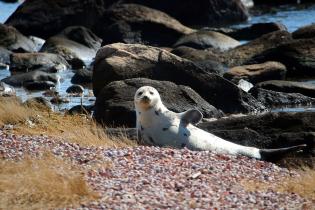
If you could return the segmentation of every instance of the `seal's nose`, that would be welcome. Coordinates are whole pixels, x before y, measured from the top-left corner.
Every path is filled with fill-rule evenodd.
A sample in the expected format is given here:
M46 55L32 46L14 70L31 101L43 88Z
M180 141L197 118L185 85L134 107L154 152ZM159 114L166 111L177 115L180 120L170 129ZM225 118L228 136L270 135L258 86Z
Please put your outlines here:
M142 99L143 100L147 101L151 99L147 96L143 96Z

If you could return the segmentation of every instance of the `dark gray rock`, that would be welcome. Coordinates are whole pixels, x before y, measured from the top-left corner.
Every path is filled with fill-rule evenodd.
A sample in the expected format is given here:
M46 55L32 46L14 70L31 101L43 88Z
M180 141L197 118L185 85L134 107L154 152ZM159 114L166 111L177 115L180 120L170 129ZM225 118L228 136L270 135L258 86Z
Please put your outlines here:
M218 32L210 31L203 31L201 30L181 37L174 45L174 47L184 46L191 47L197 49L202 49L213 48L221 51L225 51L236 47L240 45L240 42L228 36Z
M312 24L305 26L298 29L292 33L292 37L295 39L302 39L311 38L315 38L315 24Z
M218 62L214 60L206 60L202 61L194 61L195 65L207 72L217 74L222 76L227 69L227 68L224 67L223 64Z
M239 66L231 68L230 70L223 75L224 77L225 78L237 84L239 80L243 79L250 82L254 84L268 80L281 80L285 79L286 73L286 67L282 64L278 62L265 62L265 63L249 65Z
M193 61L196 65L208 72L211 73L215 73L221 75L227 70L220 61L220 59L217 55L217 51L213 49L200 50L184 46L180 46L172 50L171 53L183 58Z
M50 81L33 81L35 82L27 81L29 82L25 82L23 85L26 89L34 91L45 90L50 90L48 89L53 88L55 87L55 83Z
M301 105L305 105L314 104L315 102L315 98L312 98L299 93L290 93L280 92L258 88L254 88L250 89L249 93L254 96L254 97L265 105L265 106L270 108L275 107L292 106Z
M18 52L35 52L36 50L36 46L34 42L30 39L26 37L17 30L14 27L5 25L0 23L0 45L8 50Z
M302 39L290 41L290 42L275 46L275 47L264 51L259 54L257 54L246 63L259 63L272 60L280 62L286 66L288 71L287 73L289 77L299 77L301 78L311 76L315 76L315 38L313 39Z
M69 88L67 88L66 92L70 94L75 94L79 95L84 93L84 87L83 87L80 85L74 85L70 86Z
M71 101L69 99L58 96L55 97L50 100L51 103L59 105L57 104L68 103Z
M77 105L75 106L74 106L69 110L65 113L72 115L74 115L81 114L90 115L94 108L94 106L92 105L88 106L82 105Z
M173 1L165 0L154 1L148 0L124 0L121 2L126 2L133 3L142 4L155 9L166 12L166 13L175 18L181 22L188 25L217 25L235 22L245 21L248 17L248 12L246 8L241 1L237 0L198 0L197 2L192 0L171 0Z
M81 69L77 70L71 80L72 83L75 84L87 84L92 83L92 78L93 72L91 70L84 68L85 69Z
M215 74L211 74L190 61L179 57L159 48L135 44L127 44L117 43L105 46L98 51L95 61L93 72L93 87L94 95L98 96L102 88L112 81L122 80L131 78L142 77L164 81L170 81L180 85L185 85L192 88L209 103L227 113L233 113L257 111L262 110L263 106L250 95L240 89L234 84Z
M201 61L210 60L219 61L220 59L220 57L216 54L220 54L219 53L217 50L213 49L208 49L202 50L196 49L189 47L185 46L182 46L175 48L169 52L183 58L193 61Z
M183 25L175 19L160 11L136 4L119 4L112 7L105 12L102 26L100 27L103 40L103 44L107 44L119 42L128 43L138 43L162 46L171 46L183 35L193 32L193 30Z
M18 0L0 0L7 3L14 3L18 2Z
M10 16L6 22L6 24L14 26L24 34L37 36L46 39L58 33L68 26L77 25L81 25L91 29L100 27L101 21L101 17L103 16L104 10L116 0L100 0L102 1L94 0L48 0L44 1L40 0L34 0L32 1L24 1L20 7Z
M89 28L99 36L99 28L103 25L102 18L106 9L108 9L113 3L117 3L119 0L48 0L44 1L40 0L34 0L30 1L24 1L20 7L12 14L6 22L6 24L14 26L24 34L38 36L44 38L48 38L58 33L66 27L73 25L81 25ZM165 12L176 19L185 24L192 25L209 25L243 21L248 18L248 14L247 10L239 0L201 0L197 2L192 0L161 0L157 1L145 0L120 0L119 3L135 3L144 5Z
M1 81L6 83L15 87L20 87L24 85L24 84L28 82L45 81L50 81L57 84L58 78L55 74L53 74L40 71L33 71L31 72L23 73L14 75L3 79Z
M77 64L85 65L83 61L89 61L94 58L97 51L101 46L102 39L98 37L89 29L82 26L72 26L68 27L58 34L54 36L47 39L40 51L45 52L57 54L62 56L73 66L77 68L82 67Z
M289 32L285 31L276 31L264 35L243 45L237 47L226 52L224 56L225 56L225 63L229 66L231 67L243 65L245 64L255 56L260 54L265 51L276 47L284 43L286 43L292 40L291 34ZM258 63L262 63L266 61L276 61L273 59L269 59L271 60L266 60L259 62L255 62Z
M175 112L182 112L192 108L196 108L203 113L204 117L210 118L211 117L220 117L224 115L221 112L200 97L197 93L187 86L177 85L171 82L163 81L158 81L140 78L126 80L113 82L104 87L98 96L95 103L95 110L94 115L97 121L106 125L135 127L136 117L134 109L134 95L137 89L143 86L149 85L155 88L159 91L162 100L166 107Z
M25 72L36 70L39 70L47 72L56 72L68 69L70 67L68 63L62 56L54 54L48 53L13 53L10 57L10 70L14 71Z
M275 22L268 22L266 23L259 23L253 24L250 26L242 28L207 28L207 30L210 30L222 33L233 38L237 40L249 40L256 39L266 34L271 32L284 30L285 31L287 30L286 26L281 23Z
M301 144L307 144L311 150L314 148L315 138L315 112L288 113L282 112L280 113L268 113L261 115L255 115L222 119L212 122L207 122L199 124L198 127L221 137L225 139L239 144L261 148L273 148L286 147Z
M292 93L299 93L310 97L315 98L315 85L313 84L302 82L285 81L279 80L270 80L272 81L267 81L256 84L256 86L255 87L264 89L271 90L279 92Z

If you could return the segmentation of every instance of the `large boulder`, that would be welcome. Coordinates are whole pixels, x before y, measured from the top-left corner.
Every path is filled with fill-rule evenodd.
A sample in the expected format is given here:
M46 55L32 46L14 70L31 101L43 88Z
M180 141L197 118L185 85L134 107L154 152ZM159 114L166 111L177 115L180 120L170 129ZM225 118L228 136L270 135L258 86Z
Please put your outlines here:
M240 42L228 36L218 32L210 31L201 31L203 30L192 33L191 33L180 38L174 45L174 47L183 46L191 47L197 49L202 49L213 48L221 51L225 51L236 47L240 45Z
M95 56L97 51L101 46L102 40L98 37L89 29L82 26L72 26L68 27L58 34L48 39L47 39L45 43L41 49L41 53L42 52L54 53L63 56L71 65L73 62L73 60L79 59L85 61L91 61Z
M216 107L227 113L247 112L260 110L264 108L250 95L241 90L234 84L215 74L211 74L194 63L188 60L179 57L159 48L135 44L127 44L118 43L105 46L99 50L96 56L93 72L93 89L95 96L98 96L102 88L113 81L139 77L143 77L158 80L170 81L180 85L185 85L192 88L208 102Z
M285 31L276 31L264 35L243 45L237 47L226 52L225 57L226 58L225 62L231 67L238 66L242 65L246 63L253 57L267 50L275 47L292 40L291 34L289 32ZM271 59L272 62L275 59Z
M281 113L268 113L261 115L254 115L239 117L233 117L224 119L220 119L213 122L207 122L197 125L201 128L230 141L249 146L253 146L261 148L273 148L286 147L301 144L307 144L312 148L314 147L315 139L315 112L287 113L283 112Z
M214 49L209 49L201 50L185 46L179 46L170 51L171 53L183 58L193 61L203 61L207 60L220 61L221 57L216 54L220 53L216 50Z
M227 79L230 80L235 83L242 79L246 80L254 84L268 80L282 80L285 78L286 72L286 67L282 64L278 62L273 62L269 61L271 62L267 62L259 64L247 65L234 67L232 68L222 76Z
M10 16L6 23L15 27L24 34L38 36L44 38L48 38L56 34L67 26L76 25L81 25L90 28L98 35L98 30L102 24L102 18L106 9L111 5L118 2L123 3L135 3L144 5L165 12L185 24L198 25L218 24L223 23L245 21L248 17L248 12L244 5L238 0L201 0L197 2L190 0L160 0L158 1L144 0L62 0L34 0L30 1L24 1L20 7Z
M76 71L74 75L71 79L71 82L74 84L91 84L92 82L92 71L90 69L84 68L82 69L80 69Z
M282 44L270 49L267 49L259 54L256 55L249 60L248 59L248 63L259 63L271 60L280 62L284 64L287 68L287 73L289 77L298 77L315 76L315 38L313 39L300 39L291 41L287 43Z
M290 93L299 93L310 97L315 98L315 85L310 83L300 82L289 81L277 80L270 80L272 81L267 81L256 84L256 86L254 87L281 92Z
M24 83L23 82L23 87L28 90L33 91L50 90L51 88L55 88L56 84L54 82L48 81L28 81Z
M305 26L298 29L292 33L292 37L295 39L300 39L311 38L315 38L315 24L312 24Z
M35 52L36 50L36 46L34 42L30 39L26 37L22 34L16 29L14 27L5 25L0 23L0 46L1 46L11 51L26 52Z
M16 74L3 79L1 81L7 84L11 85L15 87L20 87L25 85L23 84L38 82L49 81L55 83L57 83L59 78L54 74L48 73L41 71L33 71L25 73L17 74Z
M121 0L124 2L135 3L140 4L163 11L175 18L181 22L188 25L217 25L225 23L239 22L247 20L248 16L248 12L246 8L240 0L200 0L196 1L192 0L161 0L157 1L147 0Z
M103 39L103 44L108 44L117 42L132 43L139 43L162 46L170 46L174 44L178 38L186 34L192 33L194 30L183 25L179 22L165 13L145 6L134 4L118 4L108 9L104 14L102 25L99 26L101 30L100 34Z
M300 105L307 105L314 104L315 102L315 98L312 98L299 93L291 93L279 92L271 90L260 88L255 87L250 89L249 93L255 97L255 98L261 102L267 107L269 108L278 107L295 106Z
M10 70L15 71L20 71L24 72L36 70L40 70L50 72L55 72L59 71L64 70L70 67L68 63L62 56L50 53L13 53L10 57Z
M221 57L217 56L217 50L213 49L200 50L184 46L180 46L170 51L171 53L183 58L193 61L196 65L203 69L207 70L208 72L215 73L221 75L226 71L226 67L220 62Z
M183 112L189 109L195 108L202 112L205 118L220 117L224 116L221 112L207 102L202 98L193 90L187 86L179 85L166 81L158 81L142 78L135 78L121 81L116 81L111 83L104 87L98 96L95 103L95 111L94 115L97 121L106 125L134 127L136 126L136 115L134 105L134 95L137 89L143 86L152 86L158 90L161 96L163 103L171 110L175 112Z
M101 19L106 8L117 0L54 0L33 0L31 1L24 1L8 19L5 23L15 27L25 35L32 35L47 39L63 30L65 27L75 25L81 25L93 29L99 27L101 23Z

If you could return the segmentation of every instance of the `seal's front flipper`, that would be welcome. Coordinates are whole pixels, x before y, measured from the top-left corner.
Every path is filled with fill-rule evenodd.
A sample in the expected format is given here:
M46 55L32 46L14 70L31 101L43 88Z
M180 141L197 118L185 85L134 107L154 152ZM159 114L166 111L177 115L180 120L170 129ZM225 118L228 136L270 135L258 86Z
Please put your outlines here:
M185 127L190 123L194 125L198 123L202 120L203 116L201 112L198 110L196 109L192 109L185 112L181 113L180 114L181 124Z
M259 152L261 156L260 160L275 161L280 159L284 156L289 153L305 149L307 145L305 144L301 144L303 145L299 145L290 147L274 149L260 149Z

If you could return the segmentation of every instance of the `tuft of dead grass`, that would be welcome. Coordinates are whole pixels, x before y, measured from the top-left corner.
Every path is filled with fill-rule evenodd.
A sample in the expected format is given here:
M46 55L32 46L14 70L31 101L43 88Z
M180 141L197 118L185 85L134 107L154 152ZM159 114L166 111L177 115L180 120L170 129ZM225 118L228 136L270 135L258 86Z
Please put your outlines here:
M313 202L315 202L315 170L310 168L299 169L299 176L288 177L281 181L276 183L260 182L256 182L252 180L245 180L241 182L244 188L249 191L266 191L269 189L271 189L278 192L287 193L294 193L299 195L304 198L311 200Z
M0 126L2 126L6 124L17 124L26 122L28 119L32 118L35 114L33 110L29 108L22 106L20 102L17 99L13 98L14 99L7 97L0 99Z
M33 159L27 158L19 162L0 160L0 209L50 209L70 206L74 207L81 203L96 200L99 196L89 188L80 170L72 165L51 155L47 155L41 159Z
M279 183L277 188L279 189L277 190L284 192L295 193L301 196L302 197L307 198L315 202L315 170L307 168L302 170L304 171L300 171L300 176L298 177L291 177L286 180L282 183Z
M107 135L104 128L100 126L92 119L84 115L67 115L60 113L56 113L46 109L40 109L41 105L34 102L25 106L24 106L16 100L0 99L0 126L7 124L11 124L16 125L14 131L17 134L25 134L34 135L43 134L61 139L72 143L76 143L85 146L121 147L135 146L137 142L129 140L122 132L119 138L113 137Z

